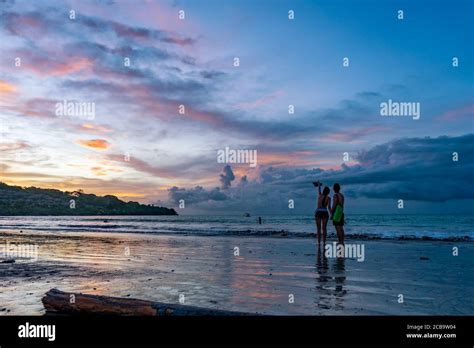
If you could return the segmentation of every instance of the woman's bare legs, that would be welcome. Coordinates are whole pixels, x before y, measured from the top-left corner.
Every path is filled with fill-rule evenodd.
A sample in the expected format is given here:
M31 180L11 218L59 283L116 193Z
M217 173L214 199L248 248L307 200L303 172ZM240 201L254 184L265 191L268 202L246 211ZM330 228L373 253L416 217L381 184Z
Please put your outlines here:
M343 226L335 226L338 239L338 240L340 244L344 244L344 231Z
M322 229L323 241L323 245L327 244L326 243L327 232L327 228L328 218L324 218L326 219L322 219Z
M316 219L317 233L318 246L319 244L320 246L321 236L321 218L317 217L314 219Z

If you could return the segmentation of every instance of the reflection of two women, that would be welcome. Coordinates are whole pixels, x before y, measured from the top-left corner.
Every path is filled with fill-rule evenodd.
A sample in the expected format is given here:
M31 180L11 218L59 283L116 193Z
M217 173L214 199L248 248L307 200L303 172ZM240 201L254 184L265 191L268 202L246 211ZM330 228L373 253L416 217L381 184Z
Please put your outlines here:
M326 185L322 191L321 189L322 185L319 181L313 183L318 189L317 207L315 213L315 219L317 230L317 235L318 245L321 245L321 234L323 241L323 245L326 244L327 232L327 224L329 219L331 219L335 228L339 243L344 245L344 202L345 198L340 191L340 186L337 182L333 186L334 193L331 206L330 188Z
M342 257L333 259L334 263L331 268L328 259L319 247L317 250L316 271L318 275L317 280L319 284L317 287L319 290L323 290L327 295L331 295L339 298L346 294L347 290L344 289L345 279L346 281L345 268L345 258Z

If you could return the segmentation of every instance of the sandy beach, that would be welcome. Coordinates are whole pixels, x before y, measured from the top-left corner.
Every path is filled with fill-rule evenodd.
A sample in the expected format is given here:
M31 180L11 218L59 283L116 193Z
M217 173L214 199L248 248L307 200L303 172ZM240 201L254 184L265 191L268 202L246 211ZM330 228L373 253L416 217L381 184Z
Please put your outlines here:
M302 238L148 235L143 234L74 232L42 232L13 230L0 232L0 242L3 246L36 245L38 253L35 257L4 256L0 261L0 315L40 315L45 312L40 299L51 288L74 292L134 298L178 304L181 299L185 304L209 308L275 315L461 315L474 313L474 301L467 295L474 286L474 244L467 242L381 240L349 240L345 242L363 244L365 248L365 258L361 263L354 258L326 258L323 251L318 253L314 239ZM453 257L453 247L458 247L459 255ZM399 295L403 295L403 303L399 303Z

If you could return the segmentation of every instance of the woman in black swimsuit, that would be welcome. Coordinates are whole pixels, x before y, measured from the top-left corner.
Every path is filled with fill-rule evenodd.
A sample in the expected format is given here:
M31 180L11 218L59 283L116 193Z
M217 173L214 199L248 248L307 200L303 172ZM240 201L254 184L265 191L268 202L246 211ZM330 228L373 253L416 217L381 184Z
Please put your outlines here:
M315 217L317 232L318 245L320 245L321 239L321 229L323 236L323 244L327 243L326 242L327 230L327 225L329 217L328 207L330 207L331 198L329 196L330 191L329 187L325 186L322 193L321 190L321 186L318 180L317 184L318 188L318 193L317 208L315 212Z

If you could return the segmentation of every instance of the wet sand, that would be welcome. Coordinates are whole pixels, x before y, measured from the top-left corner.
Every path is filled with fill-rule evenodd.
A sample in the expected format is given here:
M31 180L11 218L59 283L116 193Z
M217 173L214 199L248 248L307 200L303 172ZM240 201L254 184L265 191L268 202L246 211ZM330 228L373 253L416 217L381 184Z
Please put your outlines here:
M355 258L326 258L323 251L318 253L314 239L300 238L167 236L138 234L11 231L1 231L0 245L37 245L37 258L3 255L0 248L0 315L40 315L44 313L41 299L45 292L55 287L63 291L136 298L171 303L181 303L209 308L280 315L473 315L474 301L469 294L474 286L474 243L464 242L406 241L378 240L347 240L347 243L365 244L365 260L359 263ZM453 247L459 248L459 256L453 256ZM399 303L399 295L403 295L403 303Z

